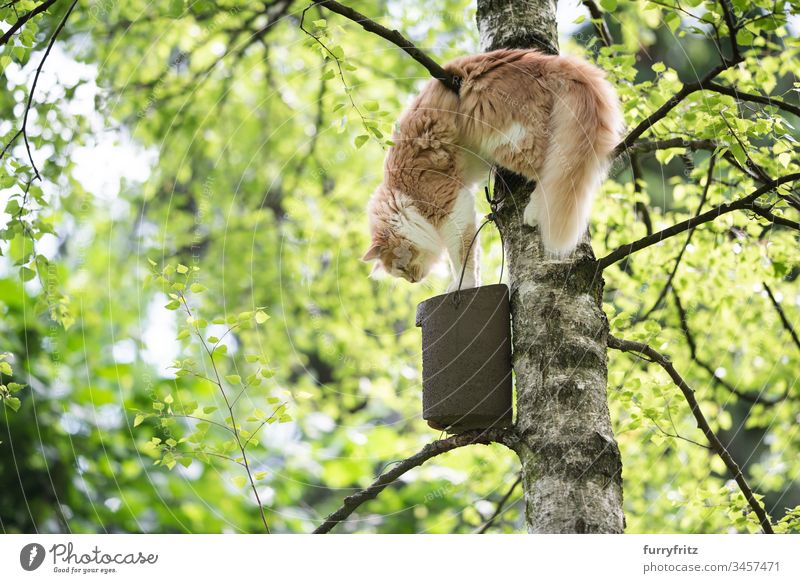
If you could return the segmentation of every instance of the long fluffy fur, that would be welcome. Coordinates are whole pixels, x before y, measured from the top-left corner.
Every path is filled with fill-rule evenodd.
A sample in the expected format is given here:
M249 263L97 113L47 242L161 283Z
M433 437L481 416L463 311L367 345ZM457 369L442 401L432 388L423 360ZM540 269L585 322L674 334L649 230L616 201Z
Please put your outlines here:
M543 240L548 249L560 255L567 254L577 245L586 229L593 198L607 169L608 157L618 143L621 120L614 92L597 69L578 62L573 62L579 80L564 80L564 90L555 98L549 120L551 135L535 196L536 221L540 227Z
M475 228L474 219L467 225L454 226L451 217L458 196L484 178L490 165L500 165L538 183L524 214L525 223L539 225L545 249L562 257L572 251L585 233L593 196L603 177L622 128L621 115L615 92L599 69L582 60L572 57L546 55L532 50L502 50L459 58L445 66L464 80L458 96L435 80L429 82L402 116L385 164L384 182L375 193L370 209L373 244L365 258L380 259L387 271L398 244L415 248L415 242L397 230L391 208L395 206L375 202L401 199L412 206L440 235L442 249L448 249L454 271L466 262L473 269L474 259L465 252ZM423 277L436 258L433 252L414 252L411 261L415 273Z

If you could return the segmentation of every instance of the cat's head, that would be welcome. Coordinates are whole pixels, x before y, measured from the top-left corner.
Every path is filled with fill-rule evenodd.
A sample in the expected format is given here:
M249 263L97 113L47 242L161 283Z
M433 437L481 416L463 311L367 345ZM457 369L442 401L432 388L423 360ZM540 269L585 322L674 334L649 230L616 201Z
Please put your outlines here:
M403 278L412 283L418 282L426 277L439 258L441 247L436 231L419 212L405 195L390 190L381 185L373 196L368 209L372 239L370 246L362 258L363 261L375 261L373 272L381 270L395 277Z
M401 234L394 232L386 232L373 239L372 244L361 259L365 261L375 261L375 267L373 271L380 269L392 276L405 279L413 284L419 282L427 276L438 259L437 255L419 247Z

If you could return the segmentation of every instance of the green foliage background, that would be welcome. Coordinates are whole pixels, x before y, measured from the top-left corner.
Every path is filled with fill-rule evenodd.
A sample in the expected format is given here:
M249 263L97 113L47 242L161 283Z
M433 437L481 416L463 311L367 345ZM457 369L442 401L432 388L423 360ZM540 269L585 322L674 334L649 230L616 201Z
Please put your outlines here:
M219 337L241 313L263 310L271 319L230 332L218 361L225 383L248 386L239 403L244 416L286 402L281 422L265 424L249 452L271 532L310 532L346 495L369 484L382 469L437 437L421 420L419 332L414 326L415 305L447 285L442 275L418 287L394 280L371 280L359 259L368 242L364 204L381 175L385 144L394 119L427 74L401 51L336 16L312 8L305 23L327 45L327 51L300 30L301 1L79 2L54 48L65 67L37 90L29 126L33 155L43 179L36 181L21 138L1 162L0 191L7 209L0 217L0 352L7 353L0 381L6 389L0 422L0 528L6 532L261 532L264 526L240 467L222 458L186 454L194 442L213 452L228 451L224 433L175 415L187 412L225 424L219 387L204 379L213 367L193 333ZM682 234L606 270L606 312L617 336L647 341L669 355L697 392L701 405L783 531L797 529L800 463L798 441L800 346L795 346L762 286L769 284L795 328L800 328L798 231L737 211L696 229L673 282L685 319L671 292L647 318L686 239ZM678 391L660 368L611 352L608 392L623 461L627 532L744 532L758 529L722 465L706 448ZM587 19L561 48L597 61L618 89L631 128L686 83L697 79L729 51L720 3L698 0L655 2L600 2L617 45L601 48ZM337 528L342 532L472 532L490 516L519 471L514 455L498 445L457 449L413 471ZM705 208L749 194L758 183L721 157L726 150L744 167L748 156L772 177L799 171L797 116L705 90L691 95L644 138L712 139L720 143L719 158ZM591 233L598 257L647 233L644 208L655 231L693 215L700 203L711 153L681 147L638 154L643 174L635 183L629 157L618 158L595 206ZM720 75L718 83L798 103L798 2L733 0L735 14L750 21L738 36L747 60ZM472 1L435 2L353 2L356 8L405 33L439 61L479 50ZM59 2L1 48L0 140L5 146L19 127L36 65L69 2ZM176 289L153 279L151 260L158 280L163 266L187 265L191 307L207 322L202 326L167 308ZM149 160L147 176L89 189L85 176L106 174L107 155ZM510 533L524 530L519 488L491 530ZM487 229L482 240L486 279L500 267L500 242ZM0 9L0 21L10 24L38 3L22 0ZM167 435L196 440L176 443L178 464L162 463ZM788 199L770 195L774 214L797 221ZM153 364L170 351L182 362L171 370ZM773 405L753 404L730 390L780 401ZM686 338L687 327L697 345L693 356ZM341 58L345 86L331 53Z

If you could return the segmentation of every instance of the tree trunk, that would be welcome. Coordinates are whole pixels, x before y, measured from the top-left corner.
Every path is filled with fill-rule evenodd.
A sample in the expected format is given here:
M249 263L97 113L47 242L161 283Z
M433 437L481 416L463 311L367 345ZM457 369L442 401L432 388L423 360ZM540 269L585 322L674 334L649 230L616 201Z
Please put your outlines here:
M603 281L596 268L595 258L587 236L569 260L556 262L545 256L537 230L523 224L522 215L533 185L503 170L497 174L495 196L505 197L497 221L504 240L510 281L513 328L513 356L517 396L517 429L521 438L516 449L521 461L528 532L536 533L620 533L624 529L620 454L612 432L606 394L607 376L606 358L608 323L602 308ZM477 0L477 20L483 51L505 48L534 48L557 53L556 0Z

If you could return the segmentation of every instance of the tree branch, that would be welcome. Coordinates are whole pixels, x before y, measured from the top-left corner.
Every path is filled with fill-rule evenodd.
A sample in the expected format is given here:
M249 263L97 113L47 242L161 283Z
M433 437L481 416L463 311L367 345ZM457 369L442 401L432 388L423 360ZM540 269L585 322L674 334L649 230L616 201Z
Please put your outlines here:
M722 387L729 392L746 402L770 407L788 399L788 387L781 396L772 397L762 396L763 389L757 392L741 390L729 382L718 376L713 366L699 356L697 349L697 343L689 326L687 313L684 308L677 290L673 286L672 293L678 314L680 327L687 342L691 359L707 373L715 384Z
M789 219L775 215L769 208L753 204L752 210L754 213L764 218L773 223L799 231L800 231L800 222L793 221Z
M689 231L686 239L680 251L675 260L672 271L669 275L665 284L656 300L652 306L645 314L641 316L641 320L647 319L650 314L657 309L666 296L671 286L685 252L692 238L695 229L693 226ZM699 215L707 199L708 192L712 181L716 160L716 155L711 155L705 183L699 204L695 216Z
M765 96L738 91L735 87L730 87L711 82L708 82L703 89L733 97L740 100L753 102L765 105L777 107L800 117L800 107L782 100Z
M775 309L778 313L784 328L789 333L798 349L800 349L800 337L787 317L782 307L775 297L770 288L765 281L762 283Z
M76 5L78 0L73 0L71 5L53 33L50 39L45 52L37 68L29 95L24 113L22 126L14 135L4 148L0 155L0 160L4 157L6 153L19 136L22 134L30 163L34 172L35 178L41 180L38 170L33 160L27 133L27 122L37 84L44 65L53 47L58 36L65 25L69 17Z
M757 164L748 153L748 147L742 140L728 121L723 110L719 112L720 117L727 128L740 147L745 157L745 167L749 169L751 174L750 175L755 177L759 182L766 183L770 181L770 177L764 168Z
M587 8L590 14L593 25L598 36L604 45L609 48L613 43L613 39L602 12L597 5L594 0L582 0L583 5Z
M687 83L676 93L668 99L665 103L649 116L641 122L631 131L615 149L614 154L616 156L631 147L639 137L659 121L667 116L671 110L683 101L686 97L695 92L703 89L718 75L725 70L741 62L742 58L740 57L732 60L725 60L721 63L712 69L701 79L691 83Z
M18 31L32 18L45 11L54 4L57 0L47 0L32 10L21 17L13 24L9 30L4 33L0 39L0 46L7 44L14 34Z
M715 453L720 457L739 487L745 498L760 522L763 532L770 534L774 533L770 520L764 509L758 501L736 462L711 428L701 410L695 397L694 392L676 370L669 358L644 343L619 339L609 334L608 341L608 346L621 351L637 353L646 356L664 369L683 394L697 423L698 428L702 431Z
M397 30L390 30L351 8L333 0L314 0L312 4L321 6L346 18L358 24L367 31L382 37L400 48L429 71L432 76L440 81L453 92L458 93L460 86L460 78L448 72L425 53L414 45L411 41L407 39Z
M748 195L739 199L719 205L701 214L686 220L629 244L621 246L597 261L598 268L602 270L633 253L653 245L673 236L704 223L710 222L722 215L737 210L753 210L755 202L759 197L786 183L800 180L800 173L792 173L769 181Z
M341 507L327 517L323 523L312 532L316 534L324 534L329 532L339 523L348 517L363 503L374 498L390 484L412 468L420 466L429 459L457 448L475 444L487 445L494 442L501 443L510 448L515 441L514 435L508 431L495 429L469 431L433 442L426 445L417 453L395 465L392 469L382 474L367 488L345 498Z
M732 7L729 0L720 0L720 5L722 9L724 18L729 32L729 37L731 45L732 57L735 61L741 59L740 49L736 37L738 30L735 20Z
M709 139L687 139L680 137L667 139L647 141L640 141L633 144L627 150L635 152L648 152L665 149L676 148L686 148L692 150L714 150L718 145L716 141Z

